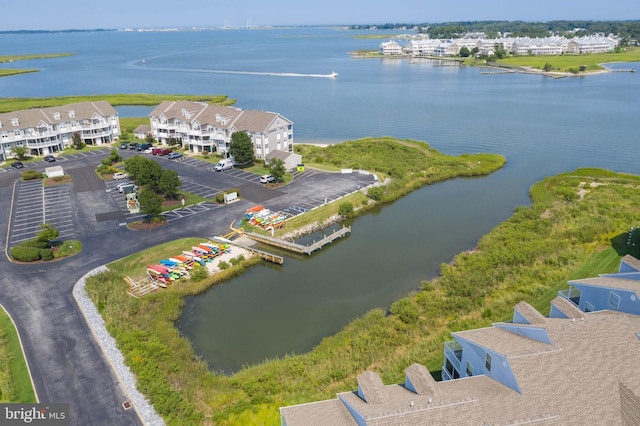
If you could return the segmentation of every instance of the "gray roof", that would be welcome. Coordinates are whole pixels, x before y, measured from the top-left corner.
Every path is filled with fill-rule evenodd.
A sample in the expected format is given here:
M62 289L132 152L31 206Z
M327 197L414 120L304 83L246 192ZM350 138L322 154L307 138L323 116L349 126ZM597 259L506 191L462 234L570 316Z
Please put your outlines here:
M42 108L36 108L5 113L0 113L1 131L23 128L38 127L42 122L46 125L50 125L93 118L95 116L103 117L108 116L117 116L117 111L106 101L97 101L93 102L85 102L69 104L61 106ZM14 126L12 120L18 118L18 124Z
M148 115L151 117L159 117L163 115L169 119L174 119L192 123L196 122L202 126L211 125L223 129L234 128L240 131L245 131L261 133L269 129L272 124L278 120L282 120L284 125L289 125L291 122L277 113L253 110L244 110L234 107L215 105L200 102L186 101L163 101Z
M134 133L143 133L147 134L151 132L151 126L146 124L141 124L134 129Z
M617 278L610 276L601 276L597 277L575 280L571 280L570 283L573 284L584 284L592 286L597 286L618 289L630 290L636 292L637 295L640 288L640 280Z
M632 256L627 254L621 260L621 262L623 262L630 266L638 271L640 271L640 260Z
M266 154L266 156L265 156L267 160L279 159L283 161L286 161L290 156L295 155L299 155L292 152L290 152L279 150L273 150Z
M358 379L361 389L366 388L365 395L374 395L375 403L367 402L352 392L340 393L330 406L338 410L334 402L343 401L361 414L368 425L494 425L523 424L548 425L577 425L592 424L623 425L640 424L640 340L636 334L640 332L640 317L612 311L603 311L587 313L579 312L579 319L570 314L578 314L557 298L551 303L571 315L568 319L550 318L536 325L518 324L504 324L509 326L544 328L553 344L544 344L497 327L454 333L459 336L505 355L521 392L516 391L485 375L433 383L424 393L415 393L400 385L394 384L381 387L371 371ZM287 426L320 424L345 425L352 425L354 420L325 419L323 410L330 405L321 404L282 408ZM416 369L412 366L407 371L414 378Z

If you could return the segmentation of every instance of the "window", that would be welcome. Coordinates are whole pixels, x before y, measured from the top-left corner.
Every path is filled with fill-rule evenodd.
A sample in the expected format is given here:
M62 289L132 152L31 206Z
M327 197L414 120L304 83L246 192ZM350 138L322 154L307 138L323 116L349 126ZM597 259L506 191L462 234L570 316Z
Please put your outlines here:
M491 367L492 359L491 355L487 353L486 355L485 366L486 370L489 372L491 371Z
M467 360L466 368L466 372L469 377L473 376L473 367Z
M615 309L619 308L620 296L613 292L610 292L609 301L609 307Z
M585 312L591 312L595 311L595 308L591 303L587 302L585 304Z

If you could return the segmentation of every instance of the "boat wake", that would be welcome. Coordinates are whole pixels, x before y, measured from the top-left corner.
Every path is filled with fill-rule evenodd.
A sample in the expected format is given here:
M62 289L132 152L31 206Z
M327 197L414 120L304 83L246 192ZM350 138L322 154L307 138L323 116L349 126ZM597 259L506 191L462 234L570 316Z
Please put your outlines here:
M145 60L136 63L132 63L131 66L135 68L157 71L170 72L208 73L219 74L251 75L264 76L289 77L325 78L337 78L338 73L334 72L327 74L288 73L280 72L270 72L248 71L233 70L211 69L180 68L156 67L152 67L148 66Z

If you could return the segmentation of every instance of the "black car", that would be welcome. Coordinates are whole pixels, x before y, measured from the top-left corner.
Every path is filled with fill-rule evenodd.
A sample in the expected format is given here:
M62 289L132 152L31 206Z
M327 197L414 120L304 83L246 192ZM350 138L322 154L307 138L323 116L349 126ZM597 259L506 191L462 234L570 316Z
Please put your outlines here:
M137 149L137 148L139 144L137 142L133 142L129 144L129 149Z
M47 162L55 162L56 160L54 156L52 155L47 155L44 157L44 161Z
M12 167L16 169L19 169L24 167L23 163L20 161L16 161L12 163L11 166Z
M151 147L153 145L150 143L143 143L139 145L138 145L137 149L138 151L142 151L147 149Z

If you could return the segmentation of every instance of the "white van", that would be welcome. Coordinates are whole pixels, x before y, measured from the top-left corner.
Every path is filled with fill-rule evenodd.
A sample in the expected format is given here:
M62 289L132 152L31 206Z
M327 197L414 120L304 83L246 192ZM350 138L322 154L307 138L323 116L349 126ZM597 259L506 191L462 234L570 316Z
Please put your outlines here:
M213 168L217 171L222 171L230 169L234 167L235 163L234 159L228 158L227 159L223 159L218 162Z

